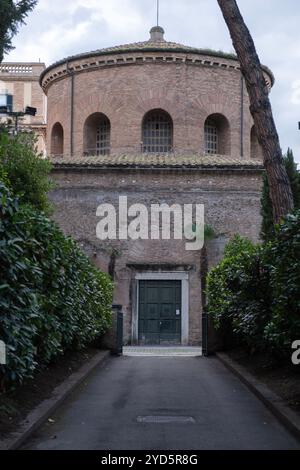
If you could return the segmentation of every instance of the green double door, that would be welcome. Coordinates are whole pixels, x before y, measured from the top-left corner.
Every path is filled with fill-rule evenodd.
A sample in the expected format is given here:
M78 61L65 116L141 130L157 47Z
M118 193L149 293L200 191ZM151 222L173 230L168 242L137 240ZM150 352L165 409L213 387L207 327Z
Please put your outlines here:
M139 281L139 344L157 345L158 344L181 344L181 281L168 281L148 280L146 281Z

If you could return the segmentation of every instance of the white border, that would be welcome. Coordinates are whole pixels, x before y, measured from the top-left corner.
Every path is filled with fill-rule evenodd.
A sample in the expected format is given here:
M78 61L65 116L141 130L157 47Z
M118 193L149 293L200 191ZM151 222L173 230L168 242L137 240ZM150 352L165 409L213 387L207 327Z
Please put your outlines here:
M148 272L140 273L136 274L135 278L136 282L136 307L133 312L134 316L132 323L132 334L133 344L138 342L138 323L139 314L138 310L139 306L139 280L181 280L181 290L182 294L181 307L181 345L188 345L189 337L189 276L187 272L177 272Z

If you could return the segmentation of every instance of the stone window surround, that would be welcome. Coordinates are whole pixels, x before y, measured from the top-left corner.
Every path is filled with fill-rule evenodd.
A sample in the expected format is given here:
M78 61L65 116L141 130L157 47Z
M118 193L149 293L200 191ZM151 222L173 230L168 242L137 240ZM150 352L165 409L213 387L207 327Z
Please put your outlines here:
M138 311L139 305L139 280L181 280L181 286L182 295L181 304L181 345L188 345L189 339L189 274L185 271L172 271L160 272L149 271L135 274L135 284L134 293L135 301L133 305L132 318L132 344L138 344L138 321L139 315Z

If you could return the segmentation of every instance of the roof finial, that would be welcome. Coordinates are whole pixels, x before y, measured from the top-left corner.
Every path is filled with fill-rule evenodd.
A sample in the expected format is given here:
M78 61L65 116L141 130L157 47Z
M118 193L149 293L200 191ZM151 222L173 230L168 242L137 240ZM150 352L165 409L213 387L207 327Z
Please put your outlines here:
M154 26L156 27L151 28L150 33L150 41L153 42L163 42L165 41L164 36L164 30L163 28L159 26Z
M160 0L157 0L157 25L150 29L150 42L165 42L164 36L164 32L165 33L163 28L159 26Z

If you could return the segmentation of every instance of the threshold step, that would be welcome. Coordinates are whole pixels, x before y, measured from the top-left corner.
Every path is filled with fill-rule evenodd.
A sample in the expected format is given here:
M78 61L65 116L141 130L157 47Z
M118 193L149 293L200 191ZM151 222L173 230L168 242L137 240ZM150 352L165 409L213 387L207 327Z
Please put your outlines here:
M123 356L148 357L197 357L202 356L202 347L182 346L124 346L123 349Z

